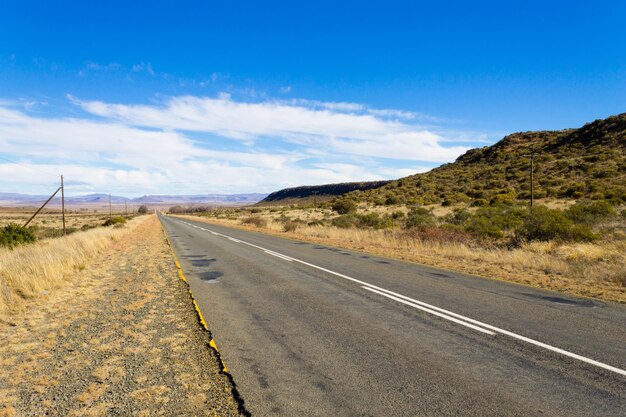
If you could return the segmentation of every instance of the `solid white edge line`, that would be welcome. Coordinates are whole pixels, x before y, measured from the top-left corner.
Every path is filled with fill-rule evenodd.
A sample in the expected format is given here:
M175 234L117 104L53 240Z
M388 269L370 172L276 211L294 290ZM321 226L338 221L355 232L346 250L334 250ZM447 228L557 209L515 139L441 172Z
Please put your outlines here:
M621 369L565 350L509 331L488 324L435 306L411 298L388 290L382 290L383 292L416 304L449 314L451 316L457 317L463 320L483 327L508 336L534 345L581 361L585 362L622 375L626 376L626 370Z
M396 301L403 304L410 306L428 313L439 317L456 323L470 328L489 335L495 335L495 333L493 332L466 322L433 310L424 307L417 304L406 301L399 298L374 289L370 287L366 286L362 286L362 288L369 291L383 296Z
M568 351L503 329L461 315L411 298L345 275L330 270L304 261L274 252L294 261L345 279L360 284L361 286L370 288L405 300L446 314L460 319L465 322L472 323L505 335L560 354L613 372L626 377L626 370L621 369ZM269 249L239 240L240 243L266 251ZM208 231L216 235L231 239L231 237L223 234L206 229ZM190 225L192 224L183 221L181 222Z

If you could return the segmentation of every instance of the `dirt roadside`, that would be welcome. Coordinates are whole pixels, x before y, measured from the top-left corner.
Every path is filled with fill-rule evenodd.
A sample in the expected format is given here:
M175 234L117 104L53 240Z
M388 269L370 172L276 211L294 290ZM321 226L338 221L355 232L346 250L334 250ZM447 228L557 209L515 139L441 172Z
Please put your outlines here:
M240 415L237 401L233 395L233 387L226 374L221 373L218 358L208 346L208 334L200 327L185 284L178 279L176 267L156 216L152 216L126 237L114 243L90 263L86 270L78 273L73 283L43 302L33 303L27 314L12 325L0 325L0 416L151 416L155 415L222 416Z

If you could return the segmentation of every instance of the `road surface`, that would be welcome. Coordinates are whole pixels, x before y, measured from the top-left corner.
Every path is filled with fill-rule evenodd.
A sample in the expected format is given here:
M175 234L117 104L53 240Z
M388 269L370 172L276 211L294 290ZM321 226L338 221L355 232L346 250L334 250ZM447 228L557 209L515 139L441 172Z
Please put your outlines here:
M378 416L461 415L624 416L626 408L626 308L622 305L592 301L345 250L171 217L159 216L245 404L253 416Z

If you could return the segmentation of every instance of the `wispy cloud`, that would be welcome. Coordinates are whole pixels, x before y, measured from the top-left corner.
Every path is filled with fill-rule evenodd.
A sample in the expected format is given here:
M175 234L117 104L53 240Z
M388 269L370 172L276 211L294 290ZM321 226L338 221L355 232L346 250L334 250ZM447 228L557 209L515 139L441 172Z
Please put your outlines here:
M91 61L87 61L83 67L78 71L78 75L82 77L86 75L90 72L109 72L116 71L120 70L121 66L119 63L113 63L101 64Z
M141 63L135 64L132 67L132 71L135 72L145 72L151 75L155 75L155 72L153 68L151 63L147 62L149 63L139 62Z
M73 185L75 191L118 190L128 193L157 192L179 193L208 192L270 191L287 186L333 182L393 178L424 170L439 163L451 161L467 147L445 145L455 137L453 132L424 127L414 122L408 113L373 109L358 103L299 100L264 100L255 102L235 101L226 93L215 97L180 96L168 99L159 104L125 104L81 100L68 95L70 101L79 106L87 113L84 117L46 117L10 106L0 100L0 147L3 153L19 160L19 173L10 177L12 182L1 186L11 188L13 183L37 185L45 182L47 177L43 172L62 171L69 180L79 181ZM0 163L0 173L13 172L17 167Z
M467 148L458 146L446 147L441 144L444 140L442 136L419 126L374 115L362 105L354 103L330 103L299 101L288 102L276 101L250 102L236 102L225 94L215 98L188 96L172 98L161 106L114 104L97 101L76 101L89 113L133 126L212 133L228 139L243 140L249 143L267 140L278 140L304 146L317 146L327 150L352 155L435 162L443 162L451 160Z

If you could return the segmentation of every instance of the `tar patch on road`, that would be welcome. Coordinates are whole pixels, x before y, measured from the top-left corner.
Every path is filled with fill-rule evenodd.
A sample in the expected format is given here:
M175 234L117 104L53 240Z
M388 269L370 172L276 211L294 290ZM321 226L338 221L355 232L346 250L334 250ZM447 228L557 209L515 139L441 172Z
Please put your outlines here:
M524 296L535 299L557 304L564 305L592 308L605 307L606 305L602 302L594 300L588 299L568 298L556 296L544 296L536 294L528 293L523 293Z

